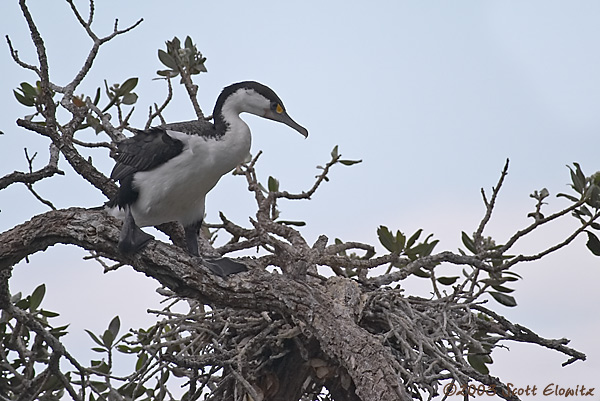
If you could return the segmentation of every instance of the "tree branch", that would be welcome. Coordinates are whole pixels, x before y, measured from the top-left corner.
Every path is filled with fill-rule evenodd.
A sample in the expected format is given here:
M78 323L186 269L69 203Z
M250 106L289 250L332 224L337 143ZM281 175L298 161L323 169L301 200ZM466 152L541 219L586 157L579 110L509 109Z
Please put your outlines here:
M492 191L492 196L489 202L486 199L485 194L482 187L482 194L486 208L486 212L477 229L473 236L474 241L478 252L484 251L483 246L482 235L485 228L491 217L495 204L498 195L501 188L503 184L504 180L508 173L509 159L507 159L504 166L499 180L497 184Z
M154 240L139 254L132 256L123 256L116 250L119 231L116 220L102 211L73 208L45 213L0 235L0 269L8 269L26 256L45 249L57 243L75 244L85 249L94 251L111 259L129 264L139 271L156 279L182 297L190 297L211 305L247 309L277 311L302 324L319 342L326 353L347 369L357 387L357 394L364 399L368 399L376 393L382 400L411 399L402 391L402 385L396 381L394 371L382 345L365 331L357 326L354 320L355 313L342 304L333 300L325 288L315 282L308 285L300 280L290 280L284 275L270 273L257 269L224 280L199 267L197 259L188 255L180 249Z

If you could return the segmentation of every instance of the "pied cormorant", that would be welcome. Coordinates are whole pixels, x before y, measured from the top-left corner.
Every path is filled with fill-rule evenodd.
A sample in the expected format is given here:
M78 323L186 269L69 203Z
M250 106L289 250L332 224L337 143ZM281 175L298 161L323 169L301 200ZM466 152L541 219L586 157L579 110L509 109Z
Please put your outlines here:
M245 112L283 123L307 137L309 132L297 123L288 115L280 98L267 86L251 81L235 83L225 88L217 99L213 114L214 124L204 120L191 121L167 124L139 132L134 136L118 143L116 162L110 177L120 182L120 187L116 196L106 204L111 214L124 220L118 244L120 251L126 253L136 252L154 238L138 227L154 226L173 221L179 222L184 226L187 249L191 255L199 256L198 235L205 212L205 196L217 183L222 176L232 170L246 159L250 151L251 137L250 129L239 115ZM245 270L244 265L226 258L204 258L205 265L218 274L225 275Z

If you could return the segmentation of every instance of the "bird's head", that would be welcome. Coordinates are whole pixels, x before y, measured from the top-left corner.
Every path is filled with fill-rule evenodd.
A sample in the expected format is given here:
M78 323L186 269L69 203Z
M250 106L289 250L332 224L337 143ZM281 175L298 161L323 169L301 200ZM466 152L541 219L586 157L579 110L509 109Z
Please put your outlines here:
M230 113L239 114L245 112L250 113L265 118L283 123L297 131L305 137L308 137L308 130L295 122L287 113L281 100L274 91L266 86L254 81L246 81L227 86L222 92L217 100L213 114L215 118L221 118L226 122L226 114Z

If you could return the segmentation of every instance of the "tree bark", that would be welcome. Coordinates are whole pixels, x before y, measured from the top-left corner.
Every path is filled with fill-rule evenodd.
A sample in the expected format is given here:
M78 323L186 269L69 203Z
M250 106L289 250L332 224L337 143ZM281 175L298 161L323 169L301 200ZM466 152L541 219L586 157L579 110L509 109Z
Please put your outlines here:
M194 298L211 305L265 311L275 311L292 320L309 337L317 341L321 352L348 372L359 398L363 400L410 400L396 371L392 356L381 340L359 326L357 322L361 306L361 294L356 282L335 276L324 283L316 280L310 282L284 274L271 273L261 269L255 269L224 279L212 274L205 268L200 266L200 261L175 246L152 240L145 249L136 255L126 256L118 253L119 221L98 209L71 208L44 213L0 235L0 269L2 276L21 260L29 255L44 250L57 243L71 244L95 251L111 259L131 265L134 269L155 279L181 296ZM288 361L295 366L300 366L299 361ZM283 369L281 374L286 374L287 369Z

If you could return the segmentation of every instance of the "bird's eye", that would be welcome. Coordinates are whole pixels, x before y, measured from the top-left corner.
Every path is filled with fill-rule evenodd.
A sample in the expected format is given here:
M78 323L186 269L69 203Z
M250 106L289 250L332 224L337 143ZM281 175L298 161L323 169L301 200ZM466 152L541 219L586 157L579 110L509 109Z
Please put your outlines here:
M275 111L277 114L281 114L284 110L280 103L273 102L271 105L271 109Z

